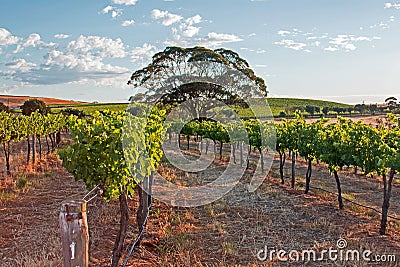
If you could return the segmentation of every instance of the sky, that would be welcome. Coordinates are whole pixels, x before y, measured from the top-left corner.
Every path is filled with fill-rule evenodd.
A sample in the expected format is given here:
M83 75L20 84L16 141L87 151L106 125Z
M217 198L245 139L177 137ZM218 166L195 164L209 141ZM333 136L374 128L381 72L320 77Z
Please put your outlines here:
M257 75L265 80L271 97L288 97L311 98L337 101L345 103L382 103L386 97L393 96L400 97L400 3L376 0L183 0L35 0L1 0L0 17L0 94L40 96L84 101L113 102L125 102L137 91L126 84L133 72L148 65L153 55L169 46L220 48L231 49L247 60Z

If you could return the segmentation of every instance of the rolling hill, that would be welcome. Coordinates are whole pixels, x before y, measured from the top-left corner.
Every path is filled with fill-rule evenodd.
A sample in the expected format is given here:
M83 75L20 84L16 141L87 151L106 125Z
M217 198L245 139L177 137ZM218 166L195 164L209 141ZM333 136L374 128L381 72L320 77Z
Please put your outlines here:
M67 100L52 98L42 97L22 96L2 95L0 95L0 102L1 102L5 105L10 107L11 108L15 108L21 106L26 100L33 99L37 99L42 101L48 105L66 105L79 104L83 104L87 102L68 100Z

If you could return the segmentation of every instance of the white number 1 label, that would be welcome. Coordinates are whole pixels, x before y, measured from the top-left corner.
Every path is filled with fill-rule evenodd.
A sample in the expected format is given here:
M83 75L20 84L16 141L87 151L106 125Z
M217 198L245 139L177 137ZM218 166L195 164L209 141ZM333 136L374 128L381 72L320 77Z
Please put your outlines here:
M75 258L75 247L76 243L74 242L72 242L70 246L71 250L71 260L74 260Z

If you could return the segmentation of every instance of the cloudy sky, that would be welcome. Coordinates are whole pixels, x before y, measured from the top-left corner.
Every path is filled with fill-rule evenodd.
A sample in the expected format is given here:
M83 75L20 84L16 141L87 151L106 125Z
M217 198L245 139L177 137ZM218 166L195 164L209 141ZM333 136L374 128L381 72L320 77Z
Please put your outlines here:
M345 103L382 102L386 97L394 95L400 97L400 3L377 0L171 0L103 0L89 1L67 0L2 0L0 12L0 94L44 96L87 101L116 102L126 101L135 90L125 84L132 72L148 64L153 54L162 50L167 46L180 46L189 47L199 45L211 48L224 47L235 51L248 61L257 74L265 79L272 97L307 97L340 101Z

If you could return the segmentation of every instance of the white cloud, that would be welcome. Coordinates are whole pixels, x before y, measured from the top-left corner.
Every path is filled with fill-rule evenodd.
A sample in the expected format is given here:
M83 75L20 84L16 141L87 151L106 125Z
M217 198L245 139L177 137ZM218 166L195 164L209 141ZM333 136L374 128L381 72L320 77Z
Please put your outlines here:
M311 36L307 37L307 40L313 40L324 39L328 38L328 35L323 35L319 36Z
M339 50L337 49L339 48L330 46L326 48L323 49L326 51L334 52Z
M380 22L378 23L377 23L373 25L372 25L368 28L372 29L376 28L387 29L389 28L389 24L385 22Z
M332 38L330 38L329 45L334 45L324 49L324 50L329 51L336 51L342 49L346 51L347 52L356 50L357 48L355 44L357 42L370 42L374 40L378 40L381 38L379 37L371 37L361 36L347 35L343 34ZM332 49L335 48L335 50Z
M212 33L208 33L208 36L207 34L209 40L212 41L219 43L231 42L235 42L242 41L242 39L241 38L237 36L232 34L228 34L211 32Z
M162 11L158 9L153 9L151 13L152 18L156 20L162 20L162 24L165 26L169 26L183 19L183 17L179 15L170 13L171 12L166 11Z
M110 5L106 6L106 7L102 9L102 13L105 14L107 14L114 9L114 7Z
M192 37L197 34L198 34L198 33L200 29L199 27L192 26L188 26L184 31L183 29L182 35L185 37Z
M54 37L58 39L64 39L69 38L69 35L65 34L55 34Z
M137 0L111 0L114 4L125 5L134 5L139 1Z
M40 35L36 33L31 33L33 34L30 34L23 45L24 47L28 47L30 46L35 47L40 44L41 40L41 36Z
M291 34L291 32L286 30L280 30L279 32L278 30L278 35L283 36L285 36Z
M346 51L352 51L356 49L357 47L351 42L356 40L353 39L352 41L352 37L347 35L338 35L337 37L331 38L332 39L328 42L333 45L337 48L341 48L345 50Z
M311 48L309 47L319 48L325 51L338 51L342 50L347 52L357 50L357 43L364 42L370 42L381 39L380 37L357 36L350 34L343 34L332 37L327 33L317 34L315 33L316 29L307 32L294 28L291 30L282 30L278 31L278 35L282 36L284 38L282 40L274 42L274 44L298 51L310 52L312 51L306 48Z
M57 46L57 44L52 42L48 43L42 41L40 35L36 33L32 33L26 38L22 44L18 44L16 49L13 52L13 53L17 53L22 52L25 48L32 47L36 47L40 49L43 48L49 47L53 47Z
M114 10L111 12L111 17L114 19L118 17L122 14L122 10L118 9Z
M283 39L283 40L273 43L275 44L284 46L284 47L298 51L303 50L307 45L307 44L299 42L296 42L292 40L287 39Z
M128 72L128 69L121 67L103 63L102 58L96 57L89 54L85 55L79 54L77 55L71 52L64 52L57 50L50 50L44 58L45 62L38 67L24 70L23 72L20 68L8 77L15 81L24 82L30 84L51 84L74 83L78 83L107 78L114 78L120 75Z
M127 56L127 52L125 50L125 46L120 38L114 39L104 37L94 36L86 36L80 35L77 40L71 41L67 46L67 51L79 53L83 55L89 53L102 58L106 57L113 58L123 58Z
M126 20L121 22L121 26L125 27L128 26L132 25L136 22L133 20Z
M4 46L16 44L19 42L20 38L12 35L9 31L4 28L0 28L0 46Z
M388 2L386 3L385 4L385 9L389 9L392 8L396 9L400 9L400 3L392 3Z
M132 62L140 61L143 63L147 63L147 61L149 61L155 53L156 51L156 47L150 44L146 43L145 42L142 46L136 47L129 52L130 53Z
M110 13L112 18L114 19L120 16L121 15L123 10L112 6L110 5L109 5L104 8L103 9L101 13L104 14L108 14Z
M11 62L6 63L5 65L10 68L13 69L17 69L21 71L22 72L27 72L31 70L33 68L37 66L36 64L31 62L27 62L25 59L19 58L20 59L15 59Z
M198 15L192 16L194 17L190 17L186 19L185 20L185 21L188 25L197 24L202 22L202 18L201 16L197 14Z
M319 47L321 43L320 41L316 41L310 44L313 46Z
M52 46L51 50L47 51L41 62L28 62L22 58L15 59L4 64L10 69L6 71L0 71L2 76L15 82L21 82L30 85L60 84L75 83L94 83L108 79L120 82L120 77L125 77L129 71L127 68L111 64L113 58L123 58L132 54L119 38L113 39L97 36L84 36L80 35L76 40L71 41L61 49L57 46ZM20 43L20 50L30 46L40 48L45 47L49 47L49 44L43 42L38 34L31 34L26 40ZM125 85L122 82L121 86Z
M103 63L102 58L94 57L89 54L85 55L76 55L72 53L57 51L59 50L52 50L47 54L45 58L46 60L44 65L48 67L60 67L63 69L73 69L82 72L92 72L96 71L101 72L122 72L127 70L124 68Z
M217 33L213 32L209 33L204 37L189 38L185 38L181 35L177 34L177 29L173 27L173 40L168 40L164 42L164 45L171 46L182 46L187 47L192 46L196 46L215 47L220 46L225 43L238 42L243 40L239 37L233 34Z
M194 26L192 25L197 24L198 24L202 22L202 18L201 16L197 14L197 15L188 18L182 21L179 25L178 29L173 27L172 31L175 39L180 39L184 37L190 38L198 34L200 30L200 27Z

